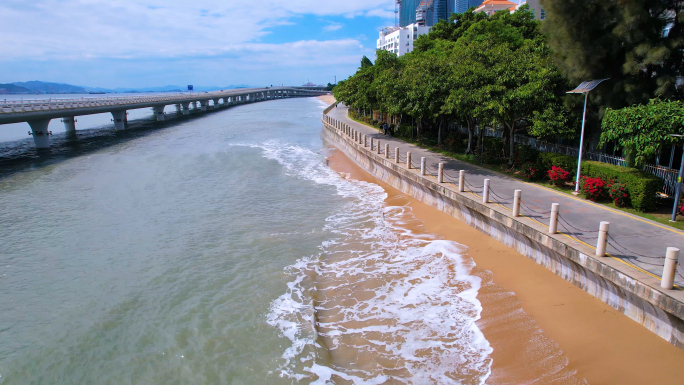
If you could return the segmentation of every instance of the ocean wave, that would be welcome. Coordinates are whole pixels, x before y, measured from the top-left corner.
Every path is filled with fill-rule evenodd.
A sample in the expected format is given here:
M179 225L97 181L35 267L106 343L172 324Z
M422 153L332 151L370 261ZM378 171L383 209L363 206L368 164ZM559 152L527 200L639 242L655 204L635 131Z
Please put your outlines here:
M464 246L416 231L419 223L407 207L385 205L386 192L375 184L348 179L326 166L324 154L292 144L272 141L252 146L261 148L265 157L278 161L292 176L335 187L345 202L337 213L327 218L324 230L333 234L333 238L321 244L317 255L303 257L285 270L291 278L286 292L273 302L267 320L290 344L282 353L282 365L274 372L293 381L320 384L335 382L360 384L401 383L444 383L483 384L491 372L491 347L476 324L482 309L476 297L481 284L480 279L470 273L475 264L466 255Z

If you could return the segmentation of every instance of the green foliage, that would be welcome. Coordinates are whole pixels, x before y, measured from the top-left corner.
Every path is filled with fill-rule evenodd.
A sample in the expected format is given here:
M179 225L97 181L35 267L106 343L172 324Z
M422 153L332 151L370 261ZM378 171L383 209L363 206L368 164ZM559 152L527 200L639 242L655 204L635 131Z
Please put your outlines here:
M553 153L540 153L538 157L538 162L544 170L550 170L554 165L568 171L573 175L576 173L577 165L577 158L565 155Z
M681 75L684 68L684 39L682 33L683 8L680 0L586 0L581 2L564 0L541 0L541 4L548 16L542 27L547 35L560 71L575 85L582 81L590 79L610 78L610 82L598 88L589 95L596 104L617 108L645 102L654 97L672 98L681 97L683 93L675 88L676 78ZM673 26L668 34L662 33L671 22Z
M637 165L643 164L661 148L665 145L681 142L678 138L669 136L669 134L684 134L684 101L671 101L651 100L648 104L635 106L617 110L607 109L602 124L601 145L615 140L620 147L634 151L633 156Z
M662 186L662 180L655 176L636 169L612 165L604 163L582 160L581 176L590 177L597 177L612 183L622 183L626 185L631 199L632 207L640 211L646 211L654 209L656 205L656 194ZM548 171L553 166L560 167L571 172L571 174L575 174L577 166L577 158L559 154L547 153L539 153L538 164Z
M636 169L629 168L591 161L582 161L582 175L593 177L599 177L609 182L625 184L631 199L632 207L640 211L647 211L656 208L656 195L662 184L662 180L656 176L642 172Z
M373 66L373 64L371 60L367 57L364 55L361 60L360 69L365 69Z

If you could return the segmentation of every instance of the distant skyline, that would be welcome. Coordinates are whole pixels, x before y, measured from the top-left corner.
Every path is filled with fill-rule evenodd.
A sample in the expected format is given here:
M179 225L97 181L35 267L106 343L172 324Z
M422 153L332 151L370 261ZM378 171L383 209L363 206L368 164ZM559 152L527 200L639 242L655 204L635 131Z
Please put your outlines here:
M374 57L377 34L381 28L394 24L394 0L330 0L323 2L312 0L270 0L238 1L198 0L190 2L178 0L143 0L126 3L114 0L37 0L30 2L19 0L4 0L0 5L0 35L4 36L0 51L0 83L21 82L36 80L104 88L164 86L168 84L214 86L233 84L268 85L272 84L299 85L309 81L320 84L342 80L355 72L363 55Z

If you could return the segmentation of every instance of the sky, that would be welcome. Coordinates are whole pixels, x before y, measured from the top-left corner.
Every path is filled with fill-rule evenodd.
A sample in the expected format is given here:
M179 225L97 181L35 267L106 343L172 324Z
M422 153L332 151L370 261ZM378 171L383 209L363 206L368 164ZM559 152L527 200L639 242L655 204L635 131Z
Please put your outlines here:
M0 5L0 83L36 80L94 87L149 87L171 85L226 86L232 84L246 84L252 86L277 85L300 85L310 81L318 85L345 79L356 71L364 54L373 60L378 30L394 23L394 0L130 0L1 0Z

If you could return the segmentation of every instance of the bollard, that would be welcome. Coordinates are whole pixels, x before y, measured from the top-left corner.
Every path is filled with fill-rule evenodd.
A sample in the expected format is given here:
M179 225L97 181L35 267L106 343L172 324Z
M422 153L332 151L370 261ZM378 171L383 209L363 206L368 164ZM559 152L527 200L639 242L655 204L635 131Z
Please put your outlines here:
M394 154L395 156L395 163L399 164L399 148L397 147L396 146Z
M377 154L380 155L381 153L381 142L382 141L378 140L377 145Z
M459 173L459 183L458 188L459 192L464 192L465 188L465 170L460 170Z
M557 230L558 220L559 210L560 204L558 203L553 203L552 205L550 218L549 229L549 233L552 234L556 234Z
M606 249L607 241L607 237L609 229L609 222L601 221L600 224L599 234L596 249L596 257L604 257Z
M407 152L406 168L410 170L411 168L411 152Z
M385 145L385 150L384 148L385 153L385 157L386 159L389 158L389 145L387 142Z
M668 246L667 250L663 273L661 281L661 288L668 289L673 289L675 274L679 257L679 248L669 247Z
M421 157L421 175L426 175L426 159L425 157Z
M370 140L370 149L372 152L374 145L374 138L371 137Z
M364 147L368 147L368 139L367 135L363 135L363 141ZM371 143L370 141L371 147L372 149L372 144L373 142L371 137Z
M515 190L514 193L513 213L513 217L518 217L520 212L521 192L521 190Z
M489 203L489 195L490 179L485 179L484 182L483 193L482 198L482 202L485 204Z
M438 166L438 183L443 183L443 168L444 164L443 163L439 163Z

